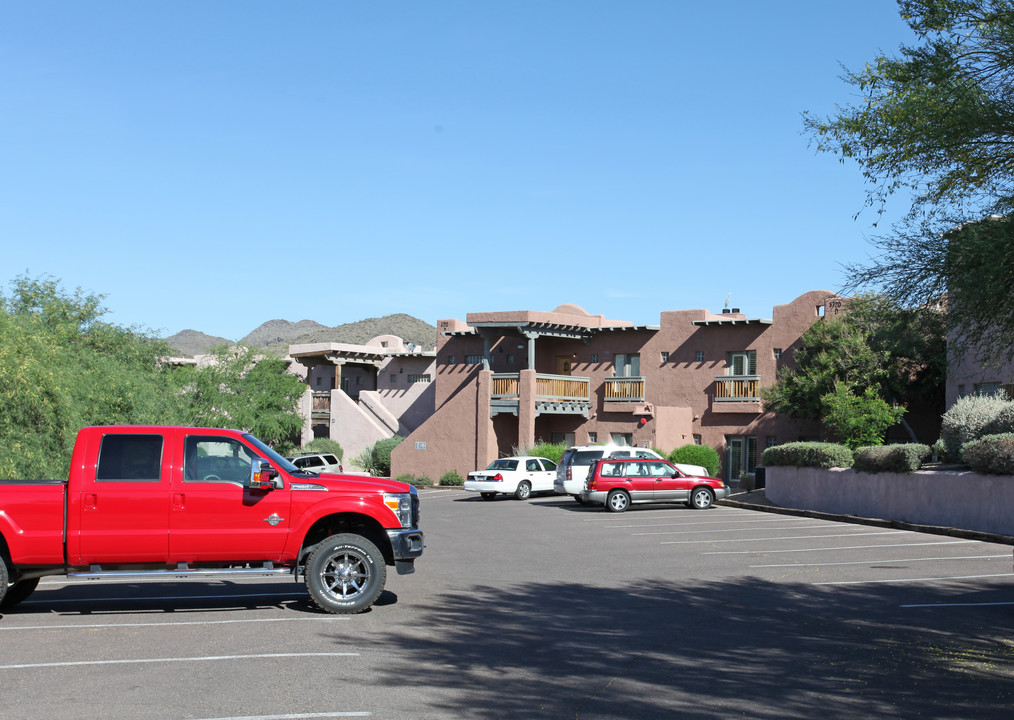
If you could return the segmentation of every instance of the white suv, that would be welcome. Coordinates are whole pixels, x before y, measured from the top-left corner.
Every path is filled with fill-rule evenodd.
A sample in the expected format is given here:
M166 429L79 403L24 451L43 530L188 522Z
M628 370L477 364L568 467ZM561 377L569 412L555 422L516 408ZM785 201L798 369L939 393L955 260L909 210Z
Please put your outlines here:
M335 454L329 453L322 453L318 454L302 454L288 459L292 462L295 467L305 472L337 474L343 473L343 467L341 461Z
M567 449L558 465L554 488L554 493L570 495L580 503L584 503L579 494L583 491L590 466L597 460L605 458L638 458L665 459L652 450L627 446L605 445L575 446Z

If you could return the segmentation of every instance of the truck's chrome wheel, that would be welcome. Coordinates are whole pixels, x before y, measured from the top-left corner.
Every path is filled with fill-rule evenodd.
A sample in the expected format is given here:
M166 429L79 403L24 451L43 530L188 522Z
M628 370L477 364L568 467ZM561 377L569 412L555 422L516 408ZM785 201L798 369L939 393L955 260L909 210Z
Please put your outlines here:
M374 543L359 534L344 533L332 536L319 544L310 554L305 569L305 586L314 603L327 612L342 614L356 613L367 609L374 603L384 589L387 569L383 555Z

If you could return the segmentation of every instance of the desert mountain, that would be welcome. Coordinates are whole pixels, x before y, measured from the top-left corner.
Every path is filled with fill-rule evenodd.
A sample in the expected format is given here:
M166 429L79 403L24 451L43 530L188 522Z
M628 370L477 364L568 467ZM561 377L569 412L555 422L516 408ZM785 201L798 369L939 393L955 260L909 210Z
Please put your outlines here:
M425 350L432 350L436 345L437 332L436 327L407 314L394 314L378 318L372 318L330 327L311 320L302 320L298 322L276 319L264 323L242 338L236 344L255 349L265 349L274 354L285 355L290 344L334 342L338 343L363 344L380 335L394 335L402 338L406 344L413 343ZM206 352L214 346L234 343L222 338L214 337L192 330L185 330L165 339L171 346L182 354L189 356Z

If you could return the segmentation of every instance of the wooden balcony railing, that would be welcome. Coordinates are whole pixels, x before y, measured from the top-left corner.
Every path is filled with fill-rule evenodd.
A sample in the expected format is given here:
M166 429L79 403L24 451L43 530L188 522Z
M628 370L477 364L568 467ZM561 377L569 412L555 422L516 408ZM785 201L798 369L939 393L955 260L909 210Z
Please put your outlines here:
M581 377L543 374L536 374L536 397L540 399L547 399L565 401L588 401L590 396L590 379Z
M744 375L730 376L726 375L716 377L715 401L750 401L759 400L760 376Z
M604 402L620 402L643 401L645 397L645 377L617 377L606 379L604 387Z
M329 391L325 392L315 392L312 393L312 411L317 412L329 412L331 408L331 394Z
M536 398L542 400L546 399L560 401L588 401L590 396L590 378L543 374L536 374ZM494 374L491 379L491 399L515 399L519 397L519 374Z

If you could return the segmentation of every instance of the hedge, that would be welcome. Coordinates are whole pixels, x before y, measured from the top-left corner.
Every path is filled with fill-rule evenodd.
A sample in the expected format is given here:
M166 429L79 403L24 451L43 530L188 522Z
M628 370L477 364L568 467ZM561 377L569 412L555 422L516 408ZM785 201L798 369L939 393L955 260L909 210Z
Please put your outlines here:
M786 466L830 468L834 467L849 468L853 466L853 453L849 448L843 445L833 443L811 442L793 442L767 448L762 454L762 465L767 466Z
M1001 391L996 395L971 395L962 397L942 415L941 438L945 446L947 456L950 461L968 462L961 454L965 444L989 435L1014 432L1014 403Z
M667 458L670 462L697 465L704 467L710 477L717 477L720 469L720 460L718 452L710 446L687 444L673 450Z
M986 436L964 444L961 450L962 456L975 472L987 474L1014 475L1014 433L1003 433Z
M895 472L902 473L915 471L920 469L923 463L931 457L931 450L929 446L921 444L912 443L880 446L859 447L854 454L854 470L873 473L884 472Z

